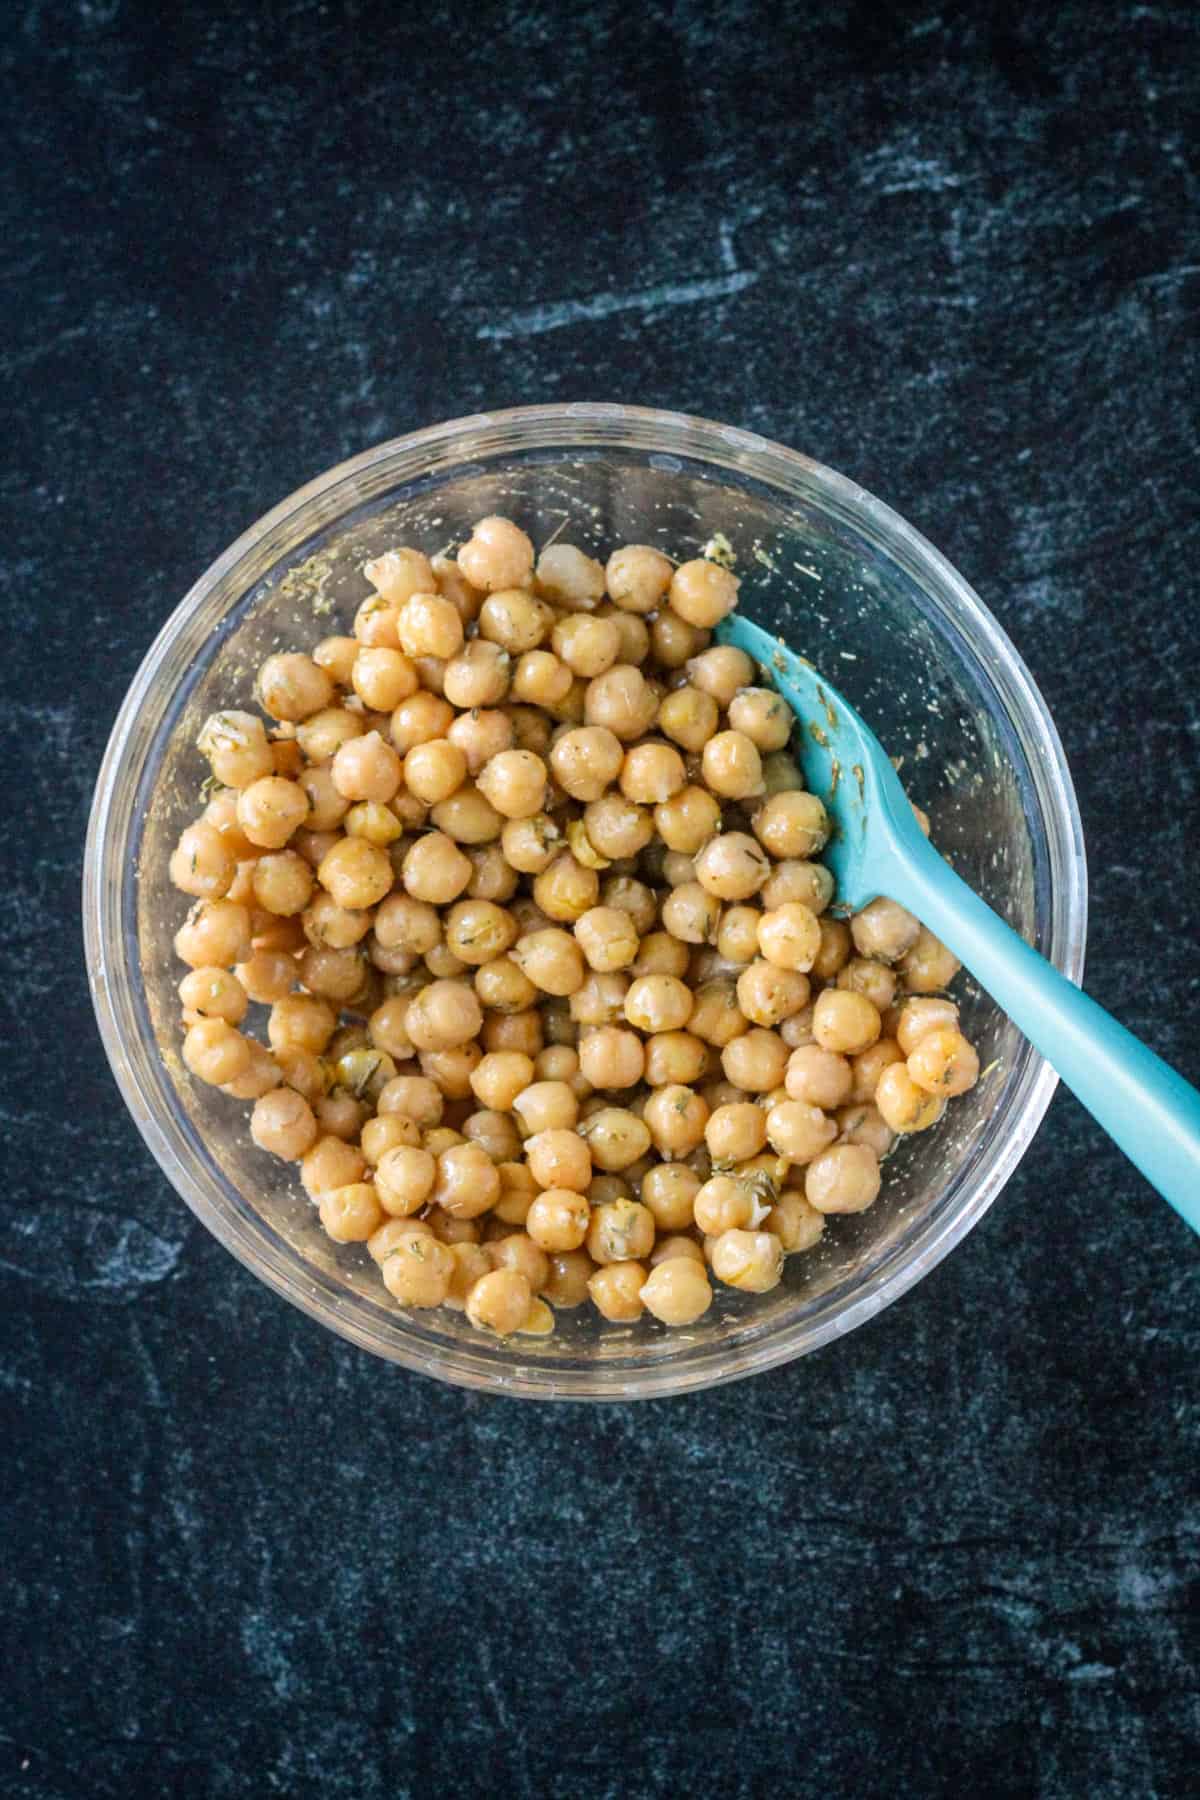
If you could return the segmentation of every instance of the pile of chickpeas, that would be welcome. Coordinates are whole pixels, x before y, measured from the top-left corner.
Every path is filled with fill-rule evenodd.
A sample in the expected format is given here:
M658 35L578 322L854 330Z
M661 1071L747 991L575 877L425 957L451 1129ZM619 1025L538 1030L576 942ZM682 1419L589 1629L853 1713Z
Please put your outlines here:
M535 550L515 522L487 517L453 558L399 547L364 566L370 588L347 635L267 657L256 678L257 711L219 711L197 739L211 767L210 797L171 855L171 880L195 901L177 935L185 1065L194 1076L253 1106L249 1130L261 1150L293 1162L331 1240L367 1246L389 1294L404 1308L452 1307L485 1332L547 1335L557 1311L590 1301L606 1321L692 1325L712 1304L712 1280L757 1295L779 1284L786 1256L812 1249L830 1216L870 1207L896 1136L926 1129L978 1078L978 1060L944 991L959 965L941 944L896 902L878 898L847 923L830 915L835 883L820 858L831 824L789 751L794 716L741 650L712 642L712 629L737 603L738 577L716 560L673 561L654 547L627 544L602 563L565 542ZM265 1042L246 1029L250 1006L266 1007Z

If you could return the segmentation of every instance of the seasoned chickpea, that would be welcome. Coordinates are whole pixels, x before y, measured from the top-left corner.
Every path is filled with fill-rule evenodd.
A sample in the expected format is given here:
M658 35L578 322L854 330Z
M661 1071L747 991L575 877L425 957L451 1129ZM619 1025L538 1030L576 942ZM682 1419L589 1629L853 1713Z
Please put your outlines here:
M645 1042L645 1081L653 1088L674 1085L692 1086L700 1079L707 1063L707 1048L702 1040L689 1031L668 1031L650 1035Z
M864 1103L873 1100L879 1078L885 1068L904 1059L903 1054L896 1040L890 1037L882 1037L871 1046L851 1059L852 1085L848 1099L853 1102Z
M633 746L626 754L620 770L620 787L626 798L638 804L655 805L667 801L687 785L683 760L678 751L667 743L650 741Z
M774 1031L753 1027L733 1039L722 1051L722 1067L727 1079L747 1092L768 1093L783 1083L788 1057L788 1048Z
M493 592L515 587L527 587L532 577L534 557L533 546L527 535L511 521L498 516L489 516L476 523L471 538L457 552L457 566L465 580L480 591Z
M555 707L565 700L572 687L572 671L554 654L542 649L534 649L521 654L513 674L511 692L515 700L532 705L549 708Z
M721 1233L712 1248L711 1266L714 1275L725 1284L746 1292L766 1293L778 1285L783 1274L783 1248L779 1238L769 1231L751 1231L735 1229Z
M382 646L360 648L354 660L350 678L355 692L365 705L374 711L391 714L402 702L416 693L420 684L417 670L410 658L398 650Z
M210 715L197 737L197 746L208 761L214 778L225 787L243 790L259 779L269 777L273 768L272 752L262 721L250 712L224 711Z
M588 1298L588 1282L596 1267L584 1249L550 1254L550 1274L543 1290L544 1297L554 1309L566 1310L578 1307Z
M751 739L763 754L780 751L788 744L795 718L786 701L777 693L770 689L750 687L739 691L728 704L729 725Z
M245 905L223 898L212 900L200 900L194 905L174 939L175 954L192 968L211 966L227 968L248 962L252 950L250 913Z
M632 1112L622 1108L604 1107L590 1115L581 1129L581 1136L586 1136L586 1147L595 1166L607 1172L620 1172L633 1167L650 1147L651 1133L644 1121Z
M443 979L435 981L420 991L411 1002L405 1020L405 1028L414 1046L421 1051L440 1051L468 1043L477 1038L482 1024L482 1008L472 986L460 981Z
M689 947L666 931L652 931L640 939L636 958L630 966L632 976L665 974L683 978L688 974L690 960Z
M898 960L915 946L921 929L919 921L895 901L885 897L880 897L872 901L851 919L850 928L855 947L861 956L891 963Z
M527 1276L517 1268L501 1267L480 1278L468 1292L466 1300L466 1316L476 1328L507 1336L521 1329L529 1315L533 1300L533 1291Z
M241 1100L256 1100L280 1086L282 1071L276 1058L257 1039L246 1038L249 1062L239 1075L229 1082L221 1085L221 1091L230 1097Z
M591 1218L591 1209L588 1201L583 1195L567 1189L549 1189L541 1192L530 1204L525 1223L528 1235L543 1251L556 1253L577 1249L585 1242ZM543 1288L550 1272L547 1268L547 1273L536 1285Z
M846 1056L822 1047L815 1043L794 1049L788 1061L785 1082L788 1098L830 1111L843 1104L850 1098L854 1080L854 1068Z
M432 806L449 798L461 788L467 776L467 760L462 748L445 738L434 738L413 745L406 753L403 764L403 779L406 789L425 805Z
M812 974L823 981L831 981L849 961L852 944L848 927L843 921L822 916L820 920L821 943L812 966Z
M551 640L555 655L576 675L589 679L604 673L617 662L621 648L621 631L614 620L581 613L571 613L554 624Z
M907 997L899 1010L896 1033L899 1048L904 1057L911 1055L922 1037L935 1030L958 1028L959 1018L957 1004L943 996Z
M169 861L168 874L173 884L183 892L197 898L221 898L229 892L237 872L237 861L220 830L202 818L185 828Z
M979 1058L974 1048L960 1031L953 1028L939 1027L922 1035L907 1059L907 1071L916 1085L928 1093L940 1096L952 1096L964 1093L974 1086L979 1077Z
M448 1297L457 1266L452 1250L433 1236L407 1229L384 1256L380 1264L383 1281L390 1294L404 1306L423 1308L443 1305ZM483 1280L494 1279L486 1275Z
M538 1131L526 1140L525 1151L528 1166L540 1188L563 1188L580 1192L585 1191L591 1181L593 1157L589 1144L576 1130L555 1128Z
M590 1029L581 1036L579 1047L579 1066L585 1078L593 1088L613 1090L635 1086L643 1077L645 1066L645 1054L642 1042L636 1032L608 1025Z
M570 1018L577 1028L618 1022L624 1018L624 1001L630 985L630 977L623 972L589 973L579 988L570 996L569 1005Z
M664 1325L674 1328L690 1325L703 1316L712 1303L712 1292L707 1272L702 1262L687 1254L678 1254L653 1266L647 1280L640 1290L640 1297L645 1307Z
M881 1180L878 1160L873 1150L860 1143L839 1143L824 1151L810 1162L805 1172L805 1195L810 1205L821 1214L861 1212L872 1204L880 1192Z
M951 951L922 925L916 941L900 959L897 966L905 989L910 994L929 995L948 986L961 965Z
M511 655L517 656L534 649L545 639L552 622L552 609L522 588L497 590L483 601L478 615L480 636L496 644Z
M836 985L840 988L860 993L870 1000L882 1014L890 1007L895 997L897 983L895 972L884 963L856 956L851 958L837 974Z
M670 605L679 616L695 627L707 629L715 625L735 607L740 582L733 573L719 564L703 559L697 559L680 564L674 571L669 586Z
M249 997L237 974L216 965L195 967L180 981L178 991L185 1014L192 1015L188 1022L193 1023L203 1018L219 1019L232 1026L240 1024L247 1010Z
M667 800L657 805L654 811L654 824L662 840L670 850L693 856L716 835L722 820L719 802L703 788L688 784Z
M566 731L554 744L550 753L550 766L559 784L574 800L591 801L599 799L621 770L625 754L617 735L611 730L601 726L589 725Z
M748 899L762 887L769 871L769 860L756 841L746 833L734 831L712 837L694 857L695 878L701 886L722 900L737 901Z
M766 1126L767 1138L773 1150L793 1163L804 1164L832 1143L837 1134L836 1122L814 1104L801 1100L786 1099L772 1107L767 1115Z
M304 823L308 815L308 798L302 786L288 779L272 775L255 780L240 792L237 805L238 822L245 834L254 845L268 849L281 849L297 828Z
M648 545L633 544L622 547L611 554L605 568L605 580L608 593L618 608L636 614L652 613L660 606L671 584L674 567L668 558Z
M320 1196L319 1213L322 1226L333 1241L340 1243L366 1242L383 1222L384 1217L373 1183L363 1181L324 1191Z
M779 966L766 960L755 960L739 975L736 990L739 1008L748 1020L759 1026L774 1027L801 1010L809 1002L810 984L806 975L793 969Z
M389 1215L404 1217L414 1214L428 1201L433 1190L437 1167L434 1156L425 1148L406 1143L398 1143L386 1149L376 1162L375 1183L380 1204Z
M756 906L734 905L723 908L719 922L716 943L718 953L724 962L750 965L758 955L758 926L761 915Z
M724 798L738 800L757 795L763 791L761 761L757 747L751 739L741 732L728 729L710 738L704 747L701 759L704 781L712 792Z
M816 1210L802 1193L788 1188L770 1210L765 1221L765 1227L779 1238L785 1255L803 1252L815 1246L824 1233L824 1216Z
M696 989L694 1009L688 1024L689 1031L705 1043L722 1049L747 1030L748 1022L738 1007L735 984L731 979L719 977L700 986Z
M484 1276L492 1272L493 1263L485 1248L473 1238L452 1236L440 1240L446 1244L454 1260L454 1267L444 1305L456 1311L464 1311L469 1291ZM472 1222L446 1219L445 1226L454 1232L472 1231L477 1229ZM435 1225L435 1237L439 1233Z
M704 1135L710 1154L715 1161L741 1162L758 1154L766 1144L767 1126L766 1115L761 1107L751 1102L741 1102L719 1106L708 1119Z
M235 1080L245 1072L250 1062L250 1050L247 1040L233 1027L220 1018L204 1018L191 1025L185 1034L182 1050L182 1059L189 1071L199 1079L210 1085L224 1085Z
M680 1258L692 1261L702 1268L706 1267L703 1252L698 1242L693 1237L682 1235L669 1235L665 1237L659 1237L649 1259L652 1268L664 1262Z
M548 1130L571 1130L578 1120L578 1098L569 1082L558 1079L547 1079L533 1082L519 1093L513 1101L513 1109L526 1132L532 1136Z
M765 792L768 796L787 791L803 790L805 784L801 772L792 756L787 751L772 751L763 756L762 763Z
M502 907L488 900L471 899L458 902L451 907L445 919L445 942L448 948L463 964L474 966L485 964L508 950L515 940L518 928L515 919Z
M326 673L334 684L347 688L351 683L354 665L361 648L359 640L352 636L336 635L320 640L312 654L313 662Z
M587 1291L597 1309L603 1317L614 1323L632 1323L640 1317L645 1307L640 1294L647 1280L648 1271L640 1261L613 1262L596 1270L587 1281Z
M641 1258L648 1255L653 1246L655 1235L655 1218L646 1206L630 1199L620 1199L594 1207L586 1236L586 1246L593 1261L602 1266Z
M510 1110L516 1098L532 1084L534 1073L533 1059L520 1052L496 1052L485 1054L470 1076L470 1085L473 1092L485 1108L501 1111Z
M495 707L508 693L511 680L511 659L507 651L482 637L467 642L459 653L445 664L443 689L446 700L461 710Z
M653 1166L643 1178L640 1191L642 1204L650 1210L659 1231L678 1232L687 1229L693 1222L693 1205L701 1184L698 1175L685 1162L667 1161Z
M455 721L454 709L445 699L433 693L420 691L401 701L391 714L390 731L393 745L398 754L405 758L417 745L445 740Z
M376 904L391 890L394 879L392 864L384 850L359 838L344 838L323 857L317 872L319 881L339 906L349 911L361 910Z
M443 1112L443 1097L435 1083L426 1077L413 1075L399 1075L386 1084L377 1101L377 1112L382 1115L393 1113L400 1114L423 1126L432 1127L439 1125Z
M660 705L657 722L658 728L670 739L692 753L699 754L716 731L719 715L717 704L711 696L690 685L684 685L666 696Z
M533 899L548 919L573 924L595 908L600 892L600 883L596 872L577 859L572 852L566 851L555 858L548 868L537 875L533 883Z
M481 1146L472 1141L450 1146L438 1156L432 1200L453 1216L471 1219L489 1211L496 1204L501 1192L500 1176L492 1159Z
M545 928L528 933L519 939L512 950L513 958L523 972L542 992L567 997L582 985L584 978L584 965L582 953L574 938L567 932L557 928Z
M503 955L483 963L475 972L474 985L482 1006L486 1009L506 1013L520 1012L533 1005L537 995L536 987L509 956Z
M276 720L298 722L330 705L334 696L333 683L327 673L309 656L299 653L278 653L267 658L260 668L257 681L257 695L264 709Z
M609 874L601 885L601 897L603 904L623 909L628 913L640 935L648 933L656 923L658 907L655 892L642 882L623 875Z
M507 819L527 819L541 813L546 793L547 769L541 758L528 750L508 749L492 757L479 773L477 785L480 791L500 815Z
M427 557L417 549L406 545L386 552L363 565L363 574L367 580L389 603L402 605L413 593L430 591L435 585L434 571Z
M604 729L624 741L636 739L648 730L657 712L658 700L639 668L626 664L617 664L588 683L585 702L585 717L588 728Z
M590 611L601 599L605 590L605 573L603 565L574 546L566 543L554 543L546 548L538 558L536 571L538 591L556 604L574 610Z
M692 993L680 978L664 975L650 975L635 979L625 996L624 1011L627 1021L640 1031L651 1033L679 1030L687 1026L692 1014L694 1003Z
M770 854L780 860L789 859L808 860L815 856L829 840L830 824L825 807L817 796L804 791L786 791L772 794L755 813L753 823L755 834Z
M458 898L468 885L473 871L471 863L452 838L441 831L432 831L418 839L405 853L401 867L401 877L405 890L413 898L431 905L445 905Z
M705 650L688 663L688 676L692 685L709 694L715 699L719 707L728 708L738 692L752 682L755 671L754 664L746 653L730 645L718 645Z
M658 1088L646 1099L642 1113L643 1122L649 1130L655 1149L663 1156L682 1157L694 1150L703 1140L710 1110L703 1098L683 1085L673 1084Z
M589 967L597 972L608 972L630 966L637 955L640 941L635 927L628 913L619 908L596 906L587 910L575 921L574 933Z
M487 1246L487 1253L492 1267L513 1269L525 1276L532 1292L540 1289L549 1277L550 1267L547 1253L526 1231L516 1231L491 1241Z
M301 913L311 899L314 886L314 876L309 864L293 850L265 854L256 860L253 867L252 887L255 904L274 915L291 916Z
M813 1012L813 1033L816 1043L826 1049L846 1055L857 1055L871 1046L881 1035L881 1016L877 1008L861 994L827 987L816 999Z
M663 904L662 921L666 930L681 941L692 944L715 943L722 908L718 899L695 881L687 881L675 887Z
M838 1141L866 1144L881 1161L893 1147L896 1135L873 1103L853 1103L838 1110L836 1117L838 1125Z
M427 1221L414 1218L386 1218L367 1241L368 1252L377 1265L382 1265L386 1257L409 1237L433 1238L434 1234Z
M885 1067L880 1074L875 1090L874 1104L885 1123L892 1131L903 1134L927 1129L937 1121L944 1107L944 1099L918 1086L903 1063L897 1062Z
M323 1136L318 1139L301 1159L301 1182L310 1198L315 1199L326 1193L361 1182L365 1178L367 1166L364 1158L358 1150L335 1136Z
M370 1118L362 1127L360 1147L367 1162L373 1166L377 1165L388 1150L401 1145L419 1146L420 1129L414 1122L398 1114Z
M457 844L475 846L494 842L500 838L504 820L477 785L467 781L448 797L432 806L430 815L431 823Z
M822 864L800 859L789 859L774 865L762 889L762 902L769 908L776 908L788 902L800 902L816 915L821 915L829 905L834 895L834 882L830 871Z

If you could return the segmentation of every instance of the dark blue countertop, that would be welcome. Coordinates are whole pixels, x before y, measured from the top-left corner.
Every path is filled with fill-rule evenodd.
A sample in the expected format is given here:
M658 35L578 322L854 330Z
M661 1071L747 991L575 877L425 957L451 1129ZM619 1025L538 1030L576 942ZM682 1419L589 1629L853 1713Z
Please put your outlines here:
M1196 1790L1200 1529L1196 1475L1199 1246L1062 1094L1002 1200L954 1255L893 1310L811 1360L711 1394L621 1409L543 1408L465 1394L371 1361L271 1296L204 1233L162 1179L116 1097L91 1019L78 932L78 878L89 793L112 717L149 640L189 583L242 528L300 482L369 444L433 420L512 403L597 397L695 410L783 440L850 474L913 520L975 583L1023 652L1058 721L1078 786L1092 870L1091 992L1198 1079L1197 316L1197 14L1185 5L753 4L243 5L27 2L13 10L0 48L17 140L0 198L4 237L2 609L4 1144L0 1253L0 1466L7 1550L0 1618L0 1795L15 1800L142 1796L779 1796L1173 1796Z

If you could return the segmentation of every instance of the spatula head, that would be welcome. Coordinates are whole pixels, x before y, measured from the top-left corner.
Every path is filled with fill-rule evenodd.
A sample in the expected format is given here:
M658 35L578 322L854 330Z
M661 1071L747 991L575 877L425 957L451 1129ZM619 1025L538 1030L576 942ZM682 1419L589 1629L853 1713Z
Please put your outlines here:
M823 799L833 824L833 836L822 857L837 881L837 911L854 911L887 890L887 870L900 841L920 831L897 776L881 744L853 707L810 662L741 614L731 614L717 627L716 638L743 650L762 669L762 680L784 696L797 717L793 748L808 789Z

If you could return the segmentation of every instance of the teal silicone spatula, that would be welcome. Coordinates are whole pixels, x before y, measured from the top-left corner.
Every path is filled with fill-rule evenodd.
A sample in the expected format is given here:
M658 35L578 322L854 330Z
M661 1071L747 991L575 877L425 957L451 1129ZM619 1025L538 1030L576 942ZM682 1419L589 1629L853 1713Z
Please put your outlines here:
M1194 1229L1200 1233L1200 1093L1024 942L956 873L924 837L900 782L881 744L854 709L814 667L740 614L723 620L715 635L745 652L764 669L798 716L797 752L808 788L823 799L836 827L824 858L836 878L839 902L852 911L886 895L914 913L959 959L1049 1062L1120 1148Z

